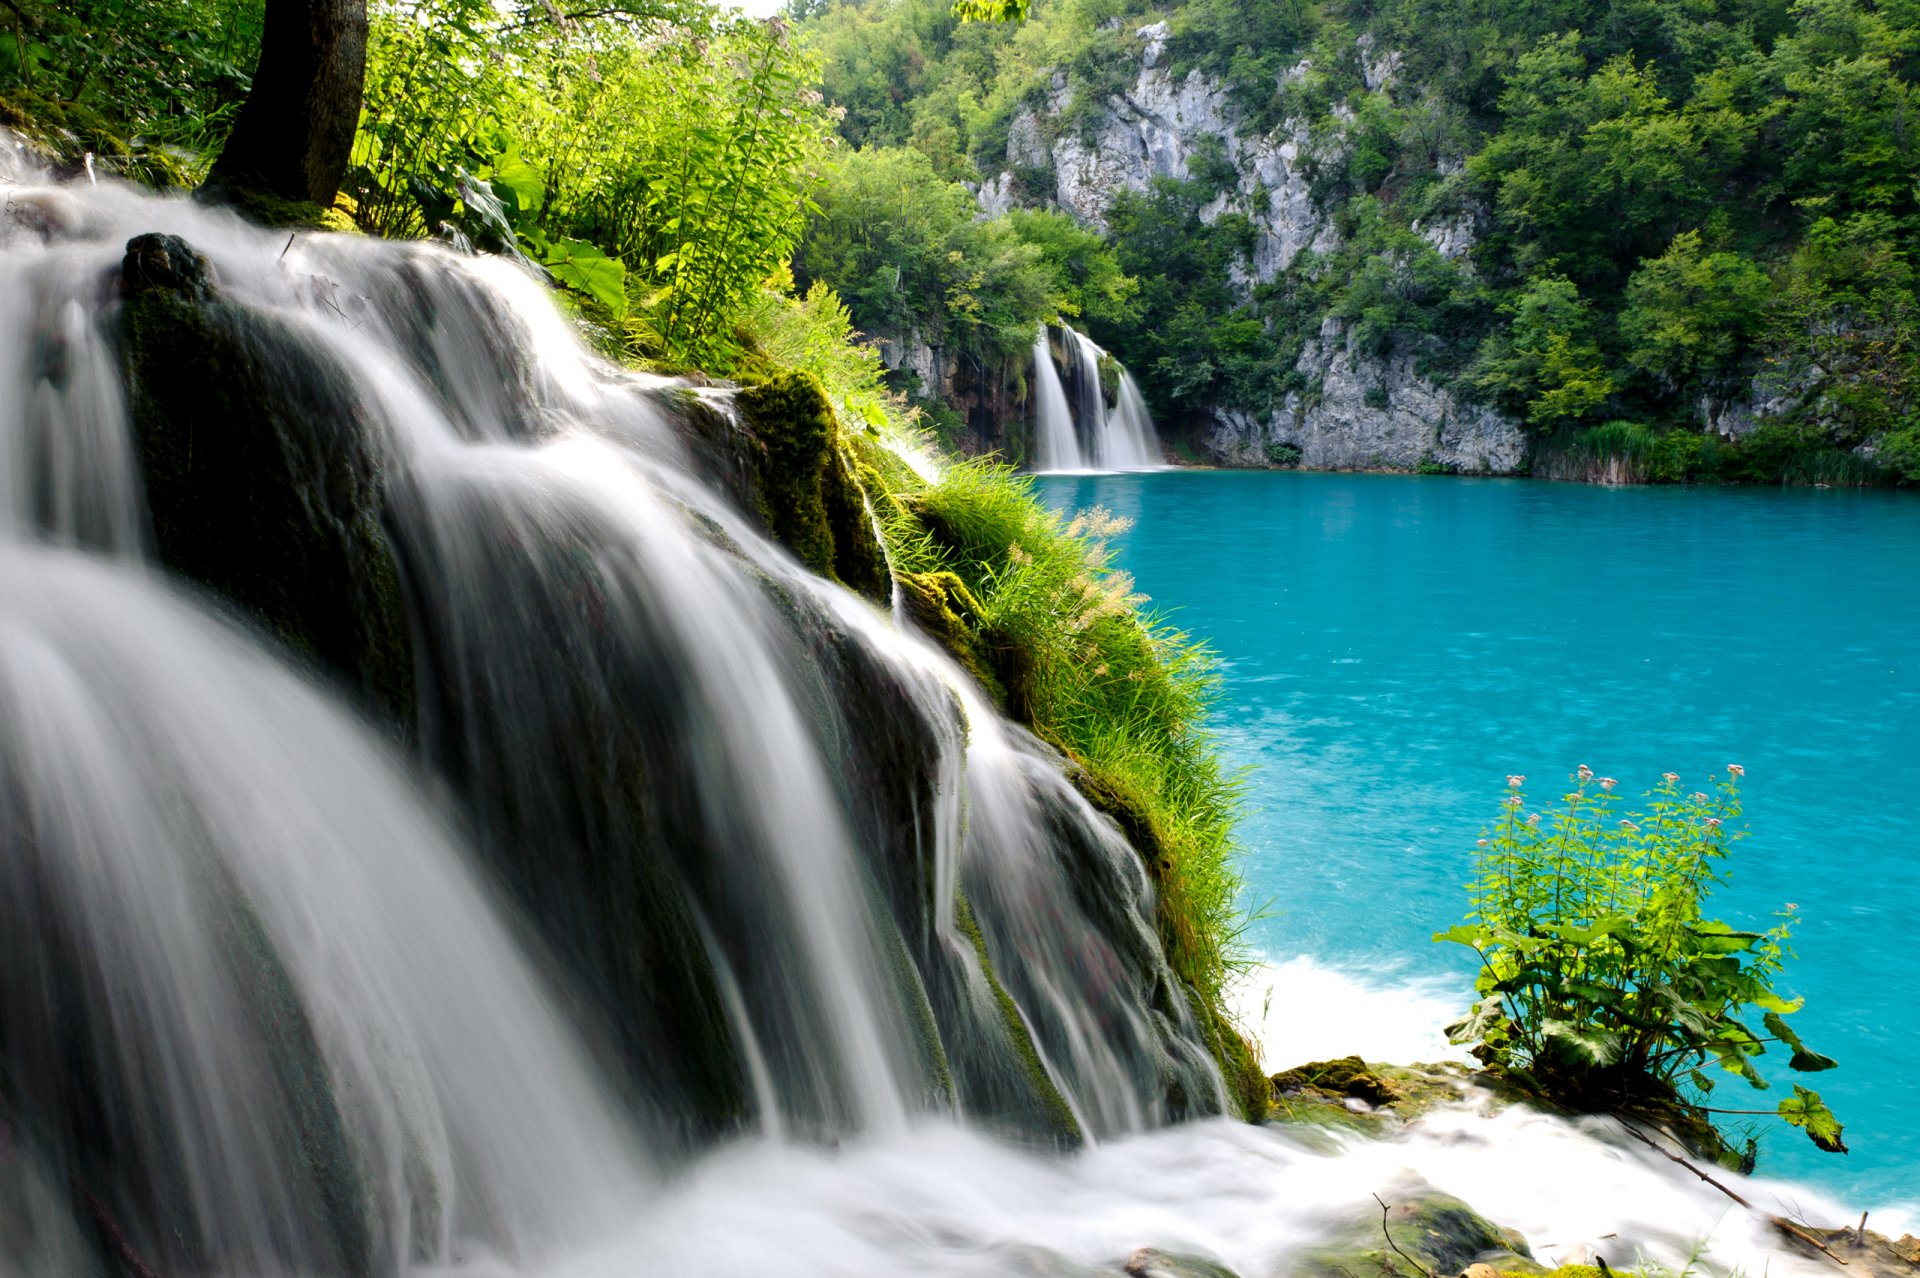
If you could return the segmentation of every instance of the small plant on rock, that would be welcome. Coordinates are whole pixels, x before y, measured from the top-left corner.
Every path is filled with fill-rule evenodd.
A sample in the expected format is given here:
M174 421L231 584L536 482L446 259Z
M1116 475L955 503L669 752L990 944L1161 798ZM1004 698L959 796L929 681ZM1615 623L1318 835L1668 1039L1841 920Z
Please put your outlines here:
M1547 1098L1579 1110L1669 1116L1696 1123L1712 1113L1775 1114L1830 1152L1845 1152L1841 1126L1817 1093L1799 1086L1773 1110L1714 1110L1704 1103L1716 1087L1714 1065L1760 1089L1769 1086L1754 1063L1772 1044L1790 1052L1789 1069L1812 1072L1833 1068L1836 1062L1805 1047L1786 1019L1803 1004L1775 993L1795 906L1787 905L1770 931L1743 931L1705 915L1711 888L1725 881L1724 858L1745 832L1732 827L1740 813L1738 765L1704 791L1683 792L1678 775L1669 771L1648 795L1645 811L1622 812L1613 781L1582 765L1556 807L1530 812L1520 776L1510 776L1500 819L1481 839L1468 920L1434 939L1467 945L1480 955L1479 1002L1449 1033L1454 1042L1472 1044L1475 1057Z

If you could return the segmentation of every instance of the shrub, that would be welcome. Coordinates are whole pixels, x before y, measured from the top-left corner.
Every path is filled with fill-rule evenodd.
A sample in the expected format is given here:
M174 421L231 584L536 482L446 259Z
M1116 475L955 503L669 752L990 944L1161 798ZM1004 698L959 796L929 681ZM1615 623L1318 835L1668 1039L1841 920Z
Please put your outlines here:
M1689 1119L1708 1113L1770 1113L1801 1129L1822 1149L1845 1153L1841 1127L1817 1093L1798 1086L1773 1110L1711 1110L1702 1103L1716 1084L1704 1067L1715 1064L1758 1088L1768 1086L1753 1063L1772 1044L1785 1045L1794 1071L1829 1070L1835 1062L1806 1048L1785 1019L1802 1005L1776 994L1771 981L1782 968L1794 906L1787 906L1778 925L1765 932L1743 931L1703 914L1707 896L1726 876L1721 864L1733 843L1746 836L1731 826L1740 813L1737 765L1708 792L1682 793L1677 773L1665 773L1643 812L1620 813L1614 782L1582 766L1551 816L1528 812L1520 776L1510 777L1500 820L1482 839L1467 921L1434 938L1471 947L1481 958L1476 1007L1448 1031L1454 1042L1474 1044L1473 1055L1555 1101L1581 1110L1678 1114ZM1757 1010L1762 1029L1746 1021Z

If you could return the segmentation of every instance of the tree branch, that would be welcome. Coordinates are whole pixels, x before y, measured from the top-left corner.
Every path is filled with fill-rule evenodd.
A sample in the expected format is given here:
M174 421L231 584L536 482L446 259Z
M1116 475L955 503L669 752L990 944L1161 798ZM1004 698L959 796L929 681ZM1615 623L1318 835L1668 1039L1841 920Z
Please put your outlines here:
M1392 1238L1388 1228L1389 1206L1375 1193L1374 1198L1381 1208L1382 1214L1382 1229L1383 1235L1392 1251L1413 1266L1416 1272L1428 1278L1438 1278L1438 1276L1400 1249Z

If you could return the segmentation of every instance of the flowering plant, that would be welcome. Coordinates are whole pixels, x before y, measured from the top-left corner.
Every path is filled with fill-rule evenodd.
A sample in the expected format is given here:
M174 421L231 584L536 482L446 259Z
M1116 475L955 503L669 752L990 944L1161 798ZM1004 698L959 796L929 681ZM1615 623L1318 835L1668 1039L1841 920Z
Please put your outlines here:
M1525 1081L1550 1098L1584 1110L1772 1114L1805 1131L1821 1149L1845 1153L1841 1127L1817 1093L1798 1087L1773 1110L1713 1110L1704 1103L1715 1087L1713 1064L1760 1089L1768 1085L1753 1063L1772 1044L1790 1051L1789 1069L1810 1072L1831 1069L1836 1062L1805 1047L1786 1019L1803 1004L1776 994L1771 981L1781 969L1795 907L1787 905L1770 931L1743 931L1703 914L1710 890L1727 879L1721 863L1745 831L1734 829L1743 769L1734 764L1705 791L1682 792L1679 775L1666 772L1642 811L1620 812L1615 780L1581 766L1559 803L1545 813L1528 811L1522 776L1509 776L1500 819L1481 838L1467 921L1433 938L1470 946L1481 959L1474 1010L1447 1031L1455 1043L1471 1043L1478 1060Z

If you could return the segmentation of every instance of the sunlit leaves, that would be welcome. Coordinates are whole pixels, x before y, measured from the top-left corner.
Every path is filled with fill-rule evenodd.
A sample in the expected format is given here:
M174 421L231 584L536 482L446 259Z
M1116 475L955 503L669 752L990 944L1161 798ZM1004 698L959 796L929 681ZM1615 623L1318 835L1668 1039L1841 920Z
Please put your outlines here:
M628 305L625 290L626 269L623 263L608 256L595 245L579 240L563 238L551 243L543 263L559 283L589 294L616 317L624 316Z

